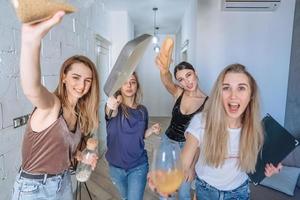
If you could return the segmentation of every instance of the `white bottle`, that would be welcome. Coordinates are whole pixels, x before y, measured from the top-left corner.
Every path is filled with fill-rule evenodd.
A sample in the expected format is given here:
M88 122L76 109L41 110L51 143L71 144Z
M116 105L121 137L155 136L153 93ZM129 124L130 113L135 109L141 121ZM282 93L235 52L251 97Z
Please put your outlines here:
M92 167L90 163L91 157L98 153L96 151L98 143L97 139L91 138L89 140L88 138L86 149L83 150L82 155L82 159L78 164L76 171L76 179L80 182L86 182L89 178L92 172Z

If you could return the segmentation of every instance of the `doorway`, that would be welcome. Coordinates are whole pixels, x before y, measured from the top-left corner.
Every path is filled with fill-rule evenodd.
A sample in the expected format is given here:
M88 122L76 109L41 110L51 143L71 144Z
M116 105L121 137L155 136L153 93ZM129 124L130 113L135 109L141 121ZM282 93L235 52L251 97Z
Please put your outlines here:
M189 40L186 40L183 44L181 50L181 61L186 61L187 63L188 59L188 52Z
M100 99L99 116L100 120L99 125L99 127L96 134L99 141L98 149L99 157L103 156L107 148L106 145L106 135L107 137L106 128L105 115L104 111L106 102L108 97L106 97L106 96L103 89L104 84L109 74L110 68L110 49L111 43L99 35L96 35L95 40L96 67L97 67L99 77L100 93Z

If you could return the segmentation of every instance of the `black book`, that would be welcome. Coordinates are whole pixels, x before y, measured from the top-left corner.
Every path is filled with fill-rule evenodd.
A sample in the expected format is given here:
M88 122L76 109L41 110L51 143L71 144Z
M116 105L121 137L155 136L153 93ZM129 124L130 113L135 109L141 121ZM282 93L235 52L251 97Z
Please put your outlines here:
M262 120L262 124L265 138L263 147L259 154L257 158L256 169L255 173L249 173L248 175L250 179L253 183L255 185L259 184L265 177L265 167L267 163L271 163L276 166L291 152L299 145L299 141L275 120L271 115L267 114Z

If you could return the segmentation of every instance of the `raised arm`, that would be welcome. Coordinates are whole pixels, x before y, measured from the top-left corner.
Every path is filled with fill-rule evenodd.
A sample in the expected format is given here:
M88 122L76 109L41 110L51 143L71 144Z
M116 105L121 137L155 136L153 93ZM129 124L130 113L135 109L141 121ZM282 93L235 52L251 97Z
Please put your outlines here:
M162 45L162 46L161 50L156 58L155 62L156 64L160 70L160 76L161 80L165 87L168 91L170 93L175 97L177 98L181 93L182 89L177 85L173 82L171 73L170 73L169 69L171 61L173 48L174 46L174 42L172 38L167 36Z
M46 110L53 108L54 105L57 98L42 85L41 80L40 57L41 40L48 32L52 27L60 22L62 18L65 13L61 11L56 13L53 17L45 21L41 22L37 24L22 24L21 48L20 69L20 75L22 88L24 93L31 103L38 108Z

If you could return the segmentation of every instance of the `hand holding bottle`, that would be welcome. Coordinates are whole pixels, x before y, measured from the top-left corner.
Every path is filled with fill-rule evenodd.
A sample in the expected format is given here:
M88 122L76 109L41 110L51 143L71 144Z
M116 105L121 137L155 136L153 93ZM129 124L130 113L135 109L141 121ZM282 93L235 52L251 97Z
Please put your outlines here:
M94 154L90 154L92 155L87 158L83 159L84 155L83 156L83 152L79 151L77 151L75 158L78 160L76 161L82 162L86 164L90 164L92 166L92 170L94 170L96 168L97 162L99 158L98 155Z
M97 154L97 150L98 140L93 138L89 138L87 142L87 145L83 152L78 156L80 161L78 164L76 172L76 179L81 182L84 182L88 180L91 174L92 170L94 170L95 169L98 157Z

